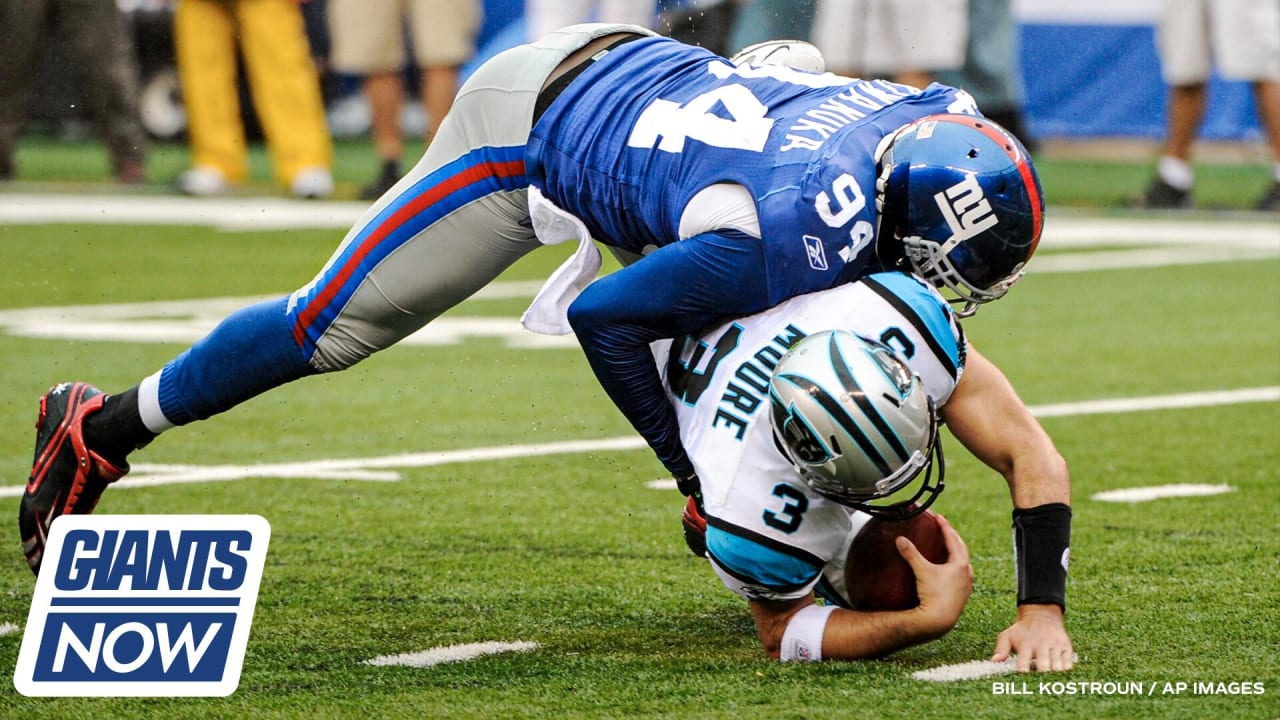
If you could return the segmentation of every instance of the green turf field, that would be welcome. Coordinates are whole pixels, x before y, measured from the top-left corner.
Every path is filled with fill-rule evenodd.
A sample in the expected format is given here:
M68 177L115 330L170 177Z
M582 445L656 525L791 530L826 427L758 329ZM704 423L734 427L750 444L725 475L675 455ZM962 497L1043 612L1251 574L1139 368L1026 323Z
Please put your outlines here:
M255 513L271 521L272 540L239 690L226 699L26 699L0 680L0 718L160 718L708 717L723 718L1277 718L1280 714L1280 318L1280 242L1265 218L1233 226L1207 215L1143 228L1157 237L1196 228L1202 242L1149 245L1133 239L1130 216L1087 216L1055 206L1043 251L1023 284L965 324L970 339L1007 372L1029 405L1048 409L1043 421L1072 467L1075 513L1068 624L1081 660L1071 674L934 683L912 679L913 672L990 657L996 634L1013 620L1008 494L997 476L949 443L948 489L937 506L969 541L977 577L974 595L956 630L941 640L876 661L786 667L763 658L744 602L725 591L705 563L688 555L679 534L679 494L647 487L663 470L644 449L595 450L435 464L431 453L632 437L575 348L512 348L519 332L465 336L443 345L400 345L343 374L300 380L217 418L166 434L134 458L136 472L104 496L99 513ZM15 493L29 471L37 397L56 381L81 378L117 391L152 373L187 343L88 340L68 323L86 310L17 313L25 309L131 303L156 304L88 316L90 328L117 321L124 328L202 315L198 307L162 318L171 301L283 294L309 279L337 242L340 230L223 232L208 227L0 225L0 358L0 490L0 604L0 675L13 673L34 584L18 547ZM470 301L444 318L465 331L475 319L516 318L531 296L519 282L541 280L564 255L558 247L535 253L501 279L510 296ZM372 666L363 661L460 643L537 643L537 648L426 668ZM1092 499L1100 491L1168 484L1229 485L1230 493L1128 504ZM129 481L183 473L174 466L274 465L232 480L126 488ZM1075 402L1179 396L1188 407L1084 414ZM1105 228L1087 248L1054 243L1053 226L1089 221ZM1196 683L1261 683L1262 695L1196 695ZM342 460L378 476L333 478L311 462ZM1252 390L1251 401L1220 405L1189 394ZM1143 695L1089 693L1091 683L1142 687ZM1186 252L1205 247L1239 261L1202 263ZM1165 259L1149 267L1125 266L1130 250ZM997 694L995 685L1013 680L1031 694ZM1110 257L1119 268L1087 270ZM1076 684L1040 689L1040 680Z

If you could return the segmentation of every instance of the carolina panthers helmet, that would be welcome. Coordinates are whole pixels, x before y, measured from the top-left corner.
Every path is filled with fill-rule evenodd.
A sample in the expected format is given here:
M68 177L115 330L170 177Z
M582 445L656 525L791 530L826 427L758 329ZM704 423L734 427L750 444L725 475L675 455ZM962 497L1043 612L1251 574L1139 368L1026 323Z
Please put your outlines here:
M776 365L769 386L772 428L776 443L796 468L804 482L819 495L878 517L902 521L927 509L944 487L944 465L939 439L937 414L920 378L886 345L843 330L818 332L799 341ZM935 455L939 466L936 482L931 481Z
M877 150L876 198L881 218L877 251L884 265L908 269L942 289L949 288L965 306L957 314L964 318L976 311L978 305L1002 297L1021 276L1040 239L1043 226L1044 203L1040 180L1027 150L1012 134L986 118L956 114L937 114L909 123L886 137Z

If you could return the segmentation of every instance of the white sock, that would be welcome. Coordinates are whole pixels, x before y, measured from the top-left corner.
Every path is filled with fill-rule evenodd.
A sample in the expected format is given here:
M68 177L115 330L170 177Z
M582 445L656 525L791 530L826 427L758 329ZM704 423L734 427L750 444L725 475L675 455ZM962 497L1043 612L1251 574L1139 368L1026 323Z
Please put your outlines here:
M1280 184L1280 163L1273 164L1273 181Z
M142 421L150 431L157 435L176 426L166 418L160 408L158 387L161 370L151 375L146 378L140 383L138 395L139 411Z
M1168 156L1161 156L1158 163L1157 170L1160 178L1174 188L1184 191L1191 191L1194 181L1194 173L1192 167L1187 162Z

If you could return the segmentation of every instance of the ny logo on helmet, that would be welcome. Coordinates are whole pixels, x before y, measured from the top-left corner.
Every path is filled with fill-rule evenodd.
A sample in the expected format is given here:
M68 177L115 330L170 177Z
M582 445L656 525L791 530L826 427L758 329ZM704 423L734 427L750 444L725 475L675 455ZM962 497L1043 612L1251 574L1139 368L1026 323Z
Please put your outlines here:
M953 234L948 240L953 243L959 242L975 236L997 225L998 219L984 195L983 190L974 175L966 175L964 179L944 191L935 194L934 199Z

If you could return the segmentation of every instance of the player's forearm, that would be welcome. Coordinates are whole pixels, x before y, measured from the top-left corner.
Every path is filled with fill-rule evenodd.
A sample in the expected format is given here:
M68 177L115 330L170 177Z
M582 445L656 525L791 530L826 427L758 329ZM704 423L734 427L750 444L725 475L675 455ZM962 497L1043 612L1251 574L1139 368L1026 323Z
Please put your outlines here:
M1065 588L1069 554L1071 528L1070 483L1066 463L1046 437L1038 450L1032 450L1017 459L1007 477L1013 502L1014 555L1018 589L1017 598L1019 606L1049 604L1057 609L1065 608Z
M905 648L941 637L953 627L953 623L943 623L917 608L912 610L889 612L863 612L841 609L832 614L823 637L823 659L857 659L879 657Z
M763 308L766 296L759 244L734 234L724 237L710 233L660 248L634 264L591 283L571 305L567 316L602 387L667 467L677 477L692 475L694 470L681 443L677 422L654 364L648 344L660 338L672 338L700 330L722 316L749 313Z
M608 278L588 288L570 308L569 319L597 380L614 403L652 448L665 467L677 477L687 477L695 472L681 442L677 421L654 364L649 343L674 331L634 315L635 305L627 300L627 293L618 292L616 279Z
M954 437L977 457L1004 477L1009 486L1014 507L1029 508L1050 503L1070 504L1069 474L1066 463L1049 436L1017 394L1003 373L970 343L966 369L951 398L941 412Z
M1052 503L1071 504L1069 471L1065 460L1056 450L1051 442L1046 442L1039 450L1025 453L1015 459L1011 470L1005 474L1014 507L1026 509Z
M613 402L648 443L664 466L677 478L693 476L694 470L681 441L675 413L668 401L648 348L648 335L642 329L623 326L614 326L586 333L579 329L578 336L597 379Z
M785 661L804 660L848 660L878 657L940 637L953 627L958 615L943 617L938 611L930 611L921 606L906 611L866 612L815 605L811 594L808 598L785 602L751 601L751 608L759 636L768 657Z

